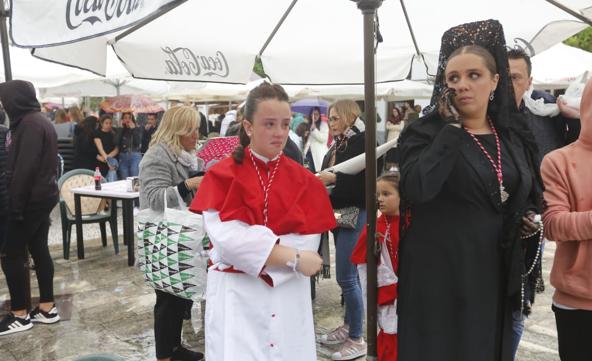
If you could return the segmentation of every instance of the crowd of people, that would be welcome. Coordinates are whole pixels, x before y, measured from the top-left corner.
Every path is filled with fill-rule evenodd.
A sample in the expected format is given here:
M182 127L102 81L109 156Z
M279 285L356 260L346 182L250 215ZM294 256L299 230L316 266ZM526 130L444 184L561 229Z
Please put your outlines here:
M383 361L514 361L527 316L531 313L536 294L543 289L542 256L545 241L557 242L551 280L560 356L563 361L592 360L592 308L592 198L586 187L592 181L591 162L592 81L586 85L579 109L569 108L562 100L531 91L531 59L520 49L507 50L501 24L491 20L460 25L444 32L431 105L422 115L410 105L390 107L386 127L388 140L398 139L394 150L378 162L377 199L380 215L376 223L378 253L378 360ZM365 169L353 175L329 170L365 152L365 125L359 105L353 100L337 100L324 112L315 106L306 117L293 116L286 91L278 84L262 83L250 92L244 104L220 124L225 136L238 135L240 144L231 155L205 170L195 151L203 119L195 109L183 105L166 110L158 127L154 117L141 132L131 113L123 116L121 136L114 137L111 115L84 118L73 130L80 156L77 165L99 166L107 179L118 168L121 176L140 175L140 208L161 211L165 204L201 214L210 243L205 315L205 358L209 360L315 360L317 356L309 278L323 269L328 231L334 238L336 279L345 305L343 323L317 339L323 344L338 345L332 360L352 360L367 354L364 336L366 277L366 198ZM59 320L52 293L53 268L47 245L49 212L57 200L55 160L42 158L55 153L56 130L41 114L30 83L17 81L0 84L0 97L10 119L11 140L0 127L0 166L6 166L8 178L0 192L3 237L2 262L11 296L11 313L0 322L0 335L29 329L33 322L53 323ZM157 360L200 360L204 355L181 345L182 321L191 301L155 289L154 328ZM30 312L23 307L24 250L27 246L35 262L41 294L40 305ZM557 103L559 115L551 116L530 105L534 97ZM43 136L45 148L24 146L27 138Z

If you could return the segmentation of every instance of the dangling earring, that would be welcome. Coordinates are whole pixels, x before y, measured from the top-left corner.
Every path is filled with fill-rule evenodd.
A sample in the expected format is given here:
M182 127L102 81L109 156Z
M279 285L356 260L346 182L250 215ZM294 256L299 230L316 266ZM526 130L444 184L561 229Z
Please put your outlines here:
M489 99L489 101L493 101L494 99L494 92L493 90L490 94Z

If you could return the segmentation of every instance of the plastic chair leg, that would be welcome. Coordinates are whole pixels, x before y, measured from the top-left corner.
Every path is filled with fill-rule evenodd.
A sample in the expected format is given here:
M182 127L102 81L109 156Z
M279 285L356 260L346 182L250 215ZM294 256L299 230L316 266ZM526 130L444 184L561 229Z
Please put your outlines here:
M70 250L71 238L71 233L72 225L71 223L66 226L65 246L64 247L64 257L65 259L69 259Z
M100 222L99 225L100 225L100 229L102 244L103 247L106 247L107 245L106 230L106 226L105 222Z

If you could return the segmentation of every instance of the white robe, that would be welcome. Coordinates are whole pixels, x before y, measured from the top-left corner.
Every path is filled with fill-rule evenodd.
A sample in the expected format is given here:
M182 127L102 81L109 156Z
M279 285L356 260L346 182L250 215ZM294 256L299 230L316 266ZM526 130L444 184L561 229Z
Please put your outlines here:
M205 328L206 360L219 361L312 361L317 359L310 289L310 279L297 272L293 272L289 267L266 267L264 272L270 276L273 281L273 288L258 276L278 239L280 244L303 250L317 250L320 242L320 234L308 235L290 234L276 236L269 228L259 225L252 226L240 221L221 222L218 212L211 210L203 213L205 228L214 247L210 254L210 258L213 264L208 273L206 300ZM218 271L232 266L246 273L232 273Z

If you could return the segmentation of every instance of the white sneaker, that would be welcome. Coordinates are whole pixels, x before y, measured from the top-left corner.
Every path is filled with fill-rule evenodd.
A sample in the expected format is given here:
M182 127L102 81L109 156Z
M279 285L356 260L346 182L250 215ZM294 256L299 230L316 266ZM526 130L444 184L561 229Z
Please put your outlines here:
M57 310L54 303L54 305L49 312L46 312L37 307L29 314L30 318L33 323L37 323L52 324L60 321L60 317Z
M363 338L358 341L354 341L348 337L346 341L342 345L340 350L331 355L332 360L352 360L362 356L366 355L367 351L367 345Z
M0 322L0 336L10 334L27 330L33 328L33 323L32 323L28 314L24 317L19 317L15 315L10 311Z
M330 345L340 344L344 342L348 339L349 333L349 327L345 325L341 325L332 331L327 334L321 335L319 339L320 343Z

